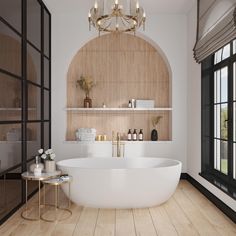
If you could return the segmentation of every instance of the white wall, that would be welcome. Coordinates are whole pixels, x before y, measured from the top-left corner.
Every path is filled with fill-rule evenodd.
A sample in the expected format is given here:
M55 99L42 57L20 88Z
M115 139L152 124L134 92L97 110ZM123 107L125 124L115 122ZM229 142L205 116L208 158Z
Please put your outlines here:
M194 61L192 48L193 49L196 39L196 33L197 11L197 3L188 14L188 70L188 84L187 88L188 94L187 93L188 108L187 115L188 119L187 154L187 172L196 180L231 208L236 211L236 203L233 199L211 184L199 175L201 171L201 66Z
M90 6L86 1L82 2L77 0L47 0L46 3L52 14L52 146L57 154L57 160L79 156L111 156L111 144L108 142L100 144L96 143L92 145L80 144L72 142L65 142L66 124L66 113L64 109L66 106L66 76L69 65L73 57L76 53L84 44L97 35L97 31L88 32L87 13ZM172 72L173 102L173 128L172 133L173 141L156 143L128 144L126 147L126 156L148 156L167 157L183 161L183 168L182 172L186 172L187 136L187 104L186 100L187 94L187 19L186 15L147 15L146 31L141 35L155 42L162 50L166 56L170 64Z

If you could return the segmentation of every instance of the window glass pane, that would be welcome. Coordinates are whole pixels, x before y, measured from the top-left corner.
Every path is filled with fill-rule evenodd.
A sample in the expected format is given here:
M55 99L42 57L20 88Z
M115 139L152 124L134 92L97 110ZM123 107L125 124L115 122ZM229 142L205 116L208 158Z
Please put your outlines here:
M229 57L230 55L230 44L227 44L223 49L222 60L223 60Z
M221 102L227 102L228 100L228 67L223 67L225 68L221 69Z
M50 22L49 15L45 9L44 12L44 54L49 57L49 42L50 44L49 40L50 34L49 30Z
M49 60L46 58L44 58L44 87L49 88L49 80L50 76L49 65Z
M44 149L46 150L50 148L49 143L50 137L49 122L44 122Z
M216 103L220 103L221 99L221 74L220 70L219 70L215 72L214 75L214 102Z
M0 219L7 215L9 212L19 205L22 201L22 182L20 172L21 174L21 170L20 168L3 175L0 175Z
M2 0L1 3L0 12L0 16L3 18L12 26L18 31L21 32L21 0Z
M236 143L234 143L233 146L233 178L236 179Z
M221 164L221 172L225 174L229 173L228 172L228 143L225 141L221 141L220 146L221 146L220 150Z
M214 137L219 138L221 137L221 105L215 105L214 108Z
M215 169L220 171L220 159L221 161L220 157L221 153L221 149L220 140L216 139L214 139L214 167Z
M220 62L221 61L222 53L222 49L221 49L217 51L214 56L214 64L216 64Z
M41 120L41 89L38 87L31 84L28 84L28 120Z
M221 139L223 139L227 140L228 138L228 105L226 104L222 104L221 107L221 117L220 115L221 123Z
M27 159L30 159L36 155L37 155L37 151L41 148L41 123L28 123L27 126Z
M16 120L21 120L21 105L22 107L21 100L21 81L12 77L7 75L0 72L0 119L1 121Z
M19 76L21 76L21 38L0 21L0 68L7 71Z
M16 165L21 163L21 138L22 140L21 133L21 124L9 124L5 125L1 124L0 127L0 148L1 152L0 159L0 171L8 169Z
M235 54L236 52L236 40L233 40L233 54Z
M38 1L36 0L27 0L27 39L32 43L39 49L41 50L41 7Z
M29 80L35 83L40 84L41 84L41 55L39 52L29 45L27 47L27 80Z
M49 120L49 91L45 90L44 91L44 120Z
M236 64L234 61L233 68L233 99L236 100Z

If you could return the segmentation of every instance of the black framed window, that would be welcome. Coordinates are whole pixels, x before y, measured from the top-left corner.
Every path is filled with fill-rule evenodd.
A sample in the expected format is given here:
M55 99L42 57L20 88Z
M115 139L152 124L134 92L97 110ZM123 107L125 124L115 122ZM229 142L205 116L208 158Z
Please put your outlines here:
M21 179L21 173L27 170L29 166L34 160L34 156L39 148L50 148L51 144L51 50L50 42L51 26L51 15L42 0L1 0L0 3L0 148L1 152L0 159L0 224L2 223L24 203L25 199L24 183ZM33 185L29 187L29 195L35 192L37 185Z
M202 62L202 168L201 175L215 185L232 197L236 199L236 40L234 40L223 47Z

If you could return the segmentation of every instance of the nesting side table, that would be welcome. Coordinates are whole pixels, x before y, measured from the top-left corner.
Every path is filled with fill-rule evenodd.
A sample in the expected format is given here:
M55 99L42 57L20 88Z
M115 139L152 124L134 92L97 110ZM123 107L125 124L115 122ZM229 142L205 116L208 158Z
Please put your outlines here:
M43 180L44 185L48 185L56 187L55 188L55 200L54 205L50 204L45 204L45 206L52 206L54 209L54 215L53 219L48 216L47 217L47 212L45 212L41 215L41 219L48 222L55 222L64 220L68 218L72 215L72 213L70 209L71 202L70 201L70 184L72 180L72 177L70 176L60 176L62 177L50 178L52 179ZM68 206L64 208L62 208L58 205L60 205L59 196L59 187L63 184L68 184L68 190L69 194L68 199ZM57 213L61 211L63 211L68 213L69 214L65 217L63 217L59 218L57 214ZM45 198L45 190L44 192L44 200Z
M56 171L53 173L43 173L39 176L35 176L34 173L30 172L25 172L21 174L23 180L24 179L26 183L26 203L25 208L22 212L21 215L23 219L34 221L40 220L41 212L41 201L40 199L41 195L41 191L40 184L45 180L59 176L61 173L61 171ZM28 203L28 181L38 181L38 217L33 218L29 216L28 215L27 213L29 212ZM45 195L44 196L45 198Z

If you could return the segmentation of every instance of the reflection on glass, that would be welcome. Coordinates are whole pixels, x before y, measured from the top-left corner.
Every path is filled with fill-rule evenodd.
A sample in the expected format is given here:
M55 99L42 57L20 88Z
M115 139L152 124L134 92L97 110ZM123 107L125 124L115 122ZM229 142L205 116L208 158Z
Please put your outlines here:
M44 125L44 149L46 149L46 150L50 148L49 143L50 137L49 122L45 122Z
M4 217L6 215L12 210L19 205L22 201L22 194L21 181L22 181L20 177L21 169L18 169L14 170L9 173L2 175L0 173L0 219Z
M21 32L21 0L5 0L1 1L0 14L1 17L5 20L18 31Z
M30 196L34 191L38 189L38 181L28 181L28 196ZM27 163L27 171L31 170L30 169L30 165L36 162L34 161L36 160L33 160Z
M0 68L19 76L21 76L21 38L0 21Z
M44 54L49 57L49 36L50 34L49 29L49 25L50 21L49 23L50 19L49 21L49 15L45 9L44 12Z
M220 171L225 174L229 173L228 172L228 143L225 141L219 141L221 142L220 145L221 146L220 151L220 161L221 167Z
M40 50L41 48L41 7L38 1L36 0L27 0L27 39L32 43Z
M41 57L40 53L31 46L28 43L27 48L27 80L29 80L35 83L40 84L41 84Z
M223 139L227 140L228 138L228 105L226 104L222 104L221 107L220 123L221 131L221 139Z
M2 121L15 120L21 120L21 81L12 77L7 75L0 72L0 85L1 83L0 90L0 120Z
M28 120L40 120L41 118L41 89L38 87L31 84L28 84Z
M1 124L0 127L0 148L1 152L0 159L0 170L5 170L17 165L22 162L21 161L21 138L22 140L21 133L21 125L19 124L10 124L4 125L6 124Z
M49 80L50 76L49 65L49 60L45 58L44 59L44 87L49 88Z
M44 91L44 120L49 120L49 91L45 90Z
M37 149L38 151L41 147L41 123L28 123L27 126L27 159L30 159L36 155L37 155Z

